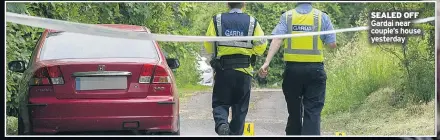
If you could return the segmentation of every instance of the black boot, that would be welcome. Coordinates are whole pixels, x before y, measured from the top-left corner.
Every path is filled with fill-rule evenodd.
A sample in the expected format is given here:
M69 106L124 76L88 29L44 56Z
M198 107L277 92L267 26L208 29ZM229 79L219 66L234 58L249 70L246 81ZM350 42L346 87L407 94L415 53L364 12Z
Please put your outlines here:
M218 134L221 135L229 135L230 131L229 125L227 124L221 124L217 129Z

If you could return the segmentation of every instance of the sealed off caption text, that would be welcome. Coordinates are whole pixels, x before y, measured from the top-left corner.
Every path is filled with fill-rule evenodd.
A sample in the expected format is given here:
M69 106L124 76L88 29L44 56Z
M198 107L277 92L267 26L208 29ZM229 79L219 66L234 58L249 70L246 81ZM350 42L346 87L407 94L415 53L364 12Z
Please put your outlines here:
M408 36L415 35L422 35L423 33L421 29L412 27L414 23L410 22L419 18L419 12L414 12L409 11L409 12L370 12L369 31L369 39L370 43L376 44L381 43L397 43L402 44L406 42Z

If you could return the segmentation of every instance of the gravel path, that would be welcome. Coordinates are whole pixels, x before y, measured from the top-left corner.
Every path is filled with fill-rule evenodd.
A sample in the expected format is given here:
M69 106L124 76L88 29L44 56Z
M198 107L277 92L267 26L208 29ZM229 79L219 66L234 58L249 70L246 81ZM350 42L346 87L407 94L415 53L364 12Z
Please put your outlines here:
M285 131L284 131L288 115L287 108L283 93L279 90L260 90L256 91L252 91L251 95L249 111L245 122L250 122L254 123L254 131L256 136L260 135L285 135ZM189 99L184 102L181 102L180 114L181 116L181 135L206 135L217 136L214 130L214 122L212 118L211 97L211 92L205 92L203 93L198 93L193 96ZM330 133L323 133L323 135L327 135Z

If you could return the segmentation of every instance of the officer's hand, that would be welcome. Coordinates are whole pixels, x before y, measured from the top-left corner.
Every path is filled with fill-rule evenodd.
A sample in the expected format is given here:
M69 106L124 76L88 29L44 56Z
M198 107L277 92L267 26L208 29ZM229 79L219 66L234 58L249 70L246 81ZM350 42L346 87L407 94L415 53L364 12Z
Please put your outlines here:
M262 78L266 77L268 73L268 69L269 65L268 63L264 63L262 67L260 68L259 72L259 76Z

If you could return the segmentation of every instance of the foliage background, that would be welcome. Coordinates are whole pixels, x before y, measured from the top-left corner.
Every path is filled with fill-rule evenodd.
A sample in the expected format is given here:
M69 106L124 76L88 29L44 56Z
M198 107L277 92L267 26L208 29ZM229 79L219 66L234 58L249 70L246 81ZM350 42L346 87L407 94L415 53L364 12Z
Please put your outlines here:
M384 87L389 87L396 89L391 98L395 107L404 107L408 104L428 103L434 99L435 76L434 35L434 22L416 25L424 30L424 36L418 37L411 37L407 45L369 45L367 32L349 32L337 34L338 49L326 50L326 70L328 75L326 104L323 115L327 115L345 111L349 111L357 109L371 93ZM35 16L92 24L129 24L146 26L154 33L188 35L204 35L211 16L228 10L225 3L55 3L41 3L7 3L7 11ZM335 29L368 25L368 12L372 10L418 10L423 9L421 18L434 16L434 3L314 3L314 7L326 12L331 18ZM196 86L199 80L196 60L196 56L202 48L202 43L188 43L160 42L161 47L172 57L179 58L181 62L181 67L175 71L179 88L190 88ZM31 54L38 38L43 29L20 25L7 22L6 36L7 62L14 60L29 60ZM266 35L270 34L279 20L281 12L289 10L295 7L296 3L247 3L245 11L256 18L260 23ZM22 75L7 70L7 116L17 116L17 83ZM275 87L279 88L284 65L282 59L282 51L280 51L272 62L267 85L260 85L254 80L254 87ZM257 64L257 68L262 65L265 57L259 57Z

